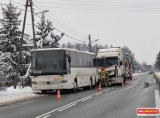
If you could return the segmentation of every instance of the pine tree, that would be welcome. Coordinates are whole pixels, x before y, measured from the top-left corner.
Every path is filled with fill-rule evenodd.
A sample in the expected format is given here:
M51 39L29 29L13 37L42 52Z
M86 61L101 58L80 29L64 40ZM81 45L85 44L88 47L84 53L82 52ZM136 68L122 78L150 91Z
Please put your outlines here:
M9 52L4 52L6 53L2 53L0 56L0 63L1 67L0 65L0 71L3 73L0 73L1 75L0 76L2 77L1 79L0 77L1 81L7 80L11 82L12 83L15 78L16 74L15 67L16 69L16 63L13 56L15 56Z
M17 56L18 58L19 53L20 41L21 32L19 29L19 25L20 27L21 20L19 20L20 14L21 16L21 11L17 11L17 7L15 7L10 1L9 4L5 7L6 8L2 7L3 18L0 23L2 24L2 28L0 30L0 51L2 52L0 55L0 71L2 71L2 73L0 73L1 80L7 80L11 82L13 82L16 76ZM29 62L30 55L27 51L23 51L22 54L21 62L19 63L23 66L20 67L20 75L24 75L26 70L26 66L25 68L24 65ZM23 41L23 43L26 43L26 41Z
M54 29L54 28L51 21L48 20L46 21L44 13L42 13L41 19L40 23L38 23L37 27L39 31L37 31L36 35L38 35L37 42L38 49L39 48L55 48L59 47L59 40L63 37L64 33L61 34L61 36L57 35L55 35L54 31L53 33Z
M0 29L1 39L0 46L2 51L5 52L11 52L11 53L15 52L19 49L20 43L19 44L20 34L21 34L19 28L21 21L20 19L19 21L19 16L21 15L21 11L18 11L17 13L17 7L15 7L11 2L5 7L7 8L2 7L3 19L1 20L2 28Z
M40 48L44 47L43 46L43 41L47 36L46 30L44 30L46 26L46 20L44 14L43 12L42 14L40 23L38 23L37 27L39 31L37 31L36 35L40 36L37 38L37 46Z
M8 80L10 81L13 81L16 75L16 62L17 52L19 49L20 44L19 41L21 32L20 32L19 28L21 21L19 19L20 14L21 16L21 11L17 11L17 7L15 7L10 1L9 4L5 7L7 8L2 7L3 19L1 19L2 28L0 30L1 37L0 40L0 51L4 52L0 55L0 62L2 66L0 68L3 72L1 76L3 76L2 80L3 79Z

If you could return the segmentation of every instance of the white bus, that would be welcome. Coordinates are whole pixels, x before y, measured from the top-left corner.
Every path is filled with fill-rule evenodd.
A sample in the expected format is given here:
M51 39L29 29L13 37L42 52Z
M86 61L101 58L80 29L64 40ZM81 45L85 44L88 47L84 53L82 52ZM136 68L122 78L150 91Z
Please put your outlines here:
M97 72L97 68L93 66L93 59L95 58L95 54L94 53L79 51L74 49L58 48L48 48L46 49L36 49L32 50L31 55L31 67L32 85L32 89L35 90L40 90L43 92L45 92L49 90L66 89L72 89L76 91L78 87L79 88L88 86L90 87L95 86L98 80Z

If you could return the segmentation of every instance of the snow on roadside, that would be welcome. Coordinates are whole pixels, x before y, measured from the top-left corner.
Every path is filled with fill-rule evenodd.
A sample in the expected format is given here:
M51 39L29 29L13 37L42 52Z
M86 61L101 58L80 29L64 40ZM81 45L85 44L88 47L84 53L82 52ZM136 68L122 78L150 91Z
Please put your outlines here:
M2 106L10 104L17 102L28 100L34 98L40 97L44 95L42 95L33 93L32 90L32 88L30 87L26 87L22 89L18 87L16 88L18 89L14 89L12 85L11 87L10 87L3 91L0 91L0 106Z
M143 74L147 74L147 72L143 72L145 73L137 73L133 74L133 76L142 75Z
M32 88L30 87L26 87L22 89L23 88L18 87L15 89L14 90L13 86L10 87L6 89L8 90L2 91L0 91L0 97L3 95L9 95L14 94L27 93L31 93L32 92Z

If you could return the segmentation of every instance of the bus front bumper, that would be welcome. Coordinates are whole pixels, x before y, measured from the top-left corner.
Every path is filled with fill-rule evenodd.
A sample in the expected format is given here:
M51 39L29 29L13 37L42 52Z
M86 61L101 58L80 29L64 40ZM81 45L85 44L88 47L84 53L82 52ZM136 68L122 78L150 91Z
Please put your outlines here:
M73 89L74 88L74 84L69 84L65 83L67 84L32 84L32 90L36 91L41 90L51 90L64 89Z

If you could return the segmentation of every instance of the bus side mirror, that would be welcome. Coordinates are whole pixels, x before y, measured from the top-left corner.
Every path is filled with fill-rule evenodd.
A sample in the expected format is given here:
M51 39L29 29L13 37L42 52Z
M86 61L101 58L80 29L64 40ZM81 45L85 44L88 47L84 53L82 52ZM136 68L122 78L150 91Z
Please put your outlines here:
M71 58L69 54L67 54L66 57L68 58L68 62L71 63Z
M121 62L120 60L120 66L124 65L123 64L122 60Z
M68 62L71 63L71 58L72 57L68 56Z
M93 59L93 65L96 66L96 59Z

